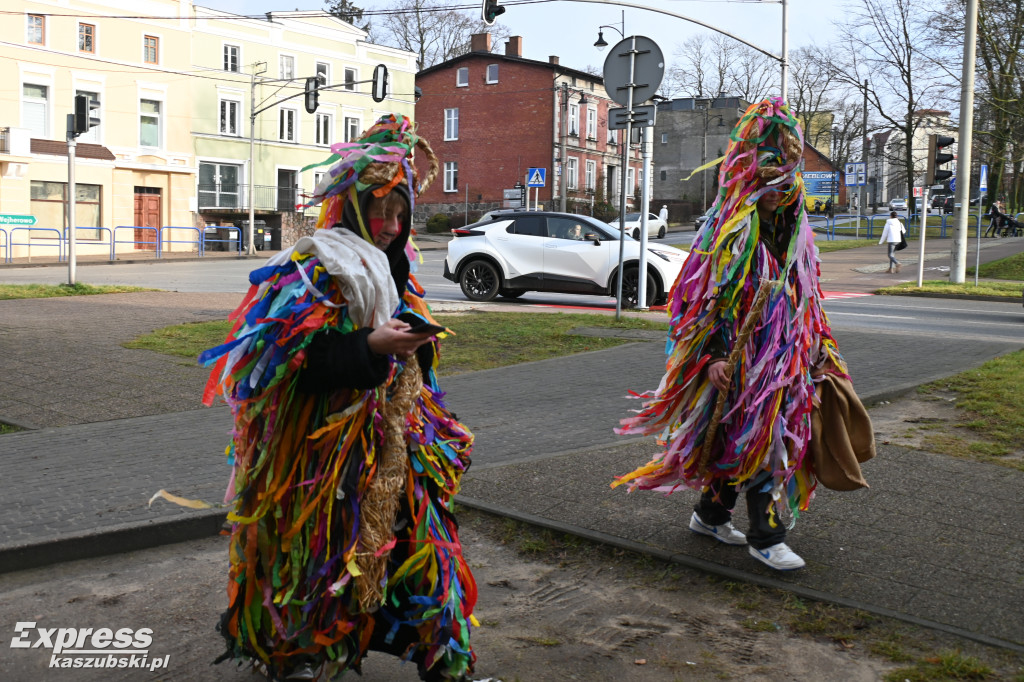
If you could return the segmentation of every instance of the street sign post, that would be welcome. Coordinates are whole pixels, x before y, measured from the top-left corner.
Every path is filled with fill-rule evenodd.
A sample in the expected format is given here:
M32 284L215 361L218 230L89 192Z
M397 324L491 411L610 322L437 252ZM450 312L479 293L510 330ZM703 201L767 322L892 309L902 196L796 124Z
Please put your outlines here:
M527 187L544 187L546 184L546 168L529 168L527 176Z
M36 217L32 215L6 214L0 214L0 226L26 227L35 225L37 221Z

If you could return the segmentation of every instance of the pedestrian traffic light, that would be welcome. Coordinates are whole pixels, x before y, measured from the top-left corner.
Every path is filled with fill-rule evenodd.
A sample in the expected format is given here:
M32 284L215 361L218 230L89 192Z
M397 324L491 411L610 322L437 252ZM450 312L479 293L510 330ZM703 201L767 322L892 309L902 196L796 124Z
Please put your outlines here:
M307 77L305 81L305 88L304 107L307 113L313 114L317 110L318 106L319 95L318 88L321 82L318 75L313 77Z
M75 96L74 107L74 132L75 136L81 135L90 129L99 125L101 121L98 112L100 106L100 102L85 94L79 94Z
M497 17L501 14L505 12L505 8L498 4L497 0L483 0L482 5L482 20L488 26L493 25Z
M953 171L939 167L953 160L954 155L940 152L954 143L955 139L950 136L931 134L929 138L926 177L925 185L929 187L946 181L953 176Z
M386 97L389 77L387 68L385 64L378 64L374 70L372 82L372 99L376 102L382 102Z

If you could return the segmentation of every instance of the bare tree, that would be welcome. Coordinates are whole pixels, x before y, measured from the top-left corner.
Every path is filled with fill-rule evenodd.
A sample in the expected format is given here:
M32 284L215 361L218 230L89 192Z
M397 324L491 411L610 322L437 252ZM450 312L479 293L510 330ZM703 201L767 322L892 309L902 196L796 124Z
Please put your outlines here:
M359 23L363 18L364 10L356 5L350 0L327 0L325 4L324 10L340 19L357 27L364 31L369 29L369 23L361 25Z
M509 33L506 28L495 25L489 27L471 13L458 10L455 0L397 0L373 23L370 33L371 40L376 43L396 47L417 53L419 69L423 69L470 52L470 36L477 33L490 32L496 44L508 39Z
M921 121L919 110L938 106L948 101L951 84L937 64L942 61L928 51L936 46L927 39L927 21L939 9L931 0L857 0L849 6L849 18L839 25L840 44L848 50L837 71L837 78L848 85L861 89L861 97L866 92L872 109L884 123L900 133L902 144L900 159L908 187L915 182L915 132Z
M760 52L721 34L713 33L693 36L676 47L673 53L675 66L667 70L661 87L662 95L669 97L687 96L697 98L712 98L722 94L736 95L753 102L767 95L777 83L777 62Z

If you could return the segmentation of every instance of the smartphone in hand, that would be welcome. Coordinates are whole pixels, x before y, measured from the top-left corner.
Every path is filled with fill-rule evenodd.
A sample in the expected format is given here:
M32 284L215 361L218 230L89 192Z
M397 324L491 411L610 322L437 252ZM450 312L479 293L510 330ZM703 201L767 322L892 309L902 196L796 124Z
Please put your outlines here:
M433 334L435 335L447 331L444 326L424 322L420 322L408 328L407 333L414 334Z

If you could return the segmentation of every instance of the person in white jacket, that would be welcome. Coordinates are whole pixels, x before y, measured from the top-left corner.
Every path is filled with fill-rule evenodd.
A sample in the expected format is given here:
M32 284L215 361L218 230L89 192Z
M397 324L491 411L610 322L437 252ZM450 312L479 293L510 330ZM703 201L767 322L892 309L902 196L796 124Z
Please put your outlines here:
M894 256L897 245L902 241L902 235L906 230L903 224L897 217L897 213L892 211L889 218L884 225L879 244L887 242L889 264L888 273L899 272L901 263Z

